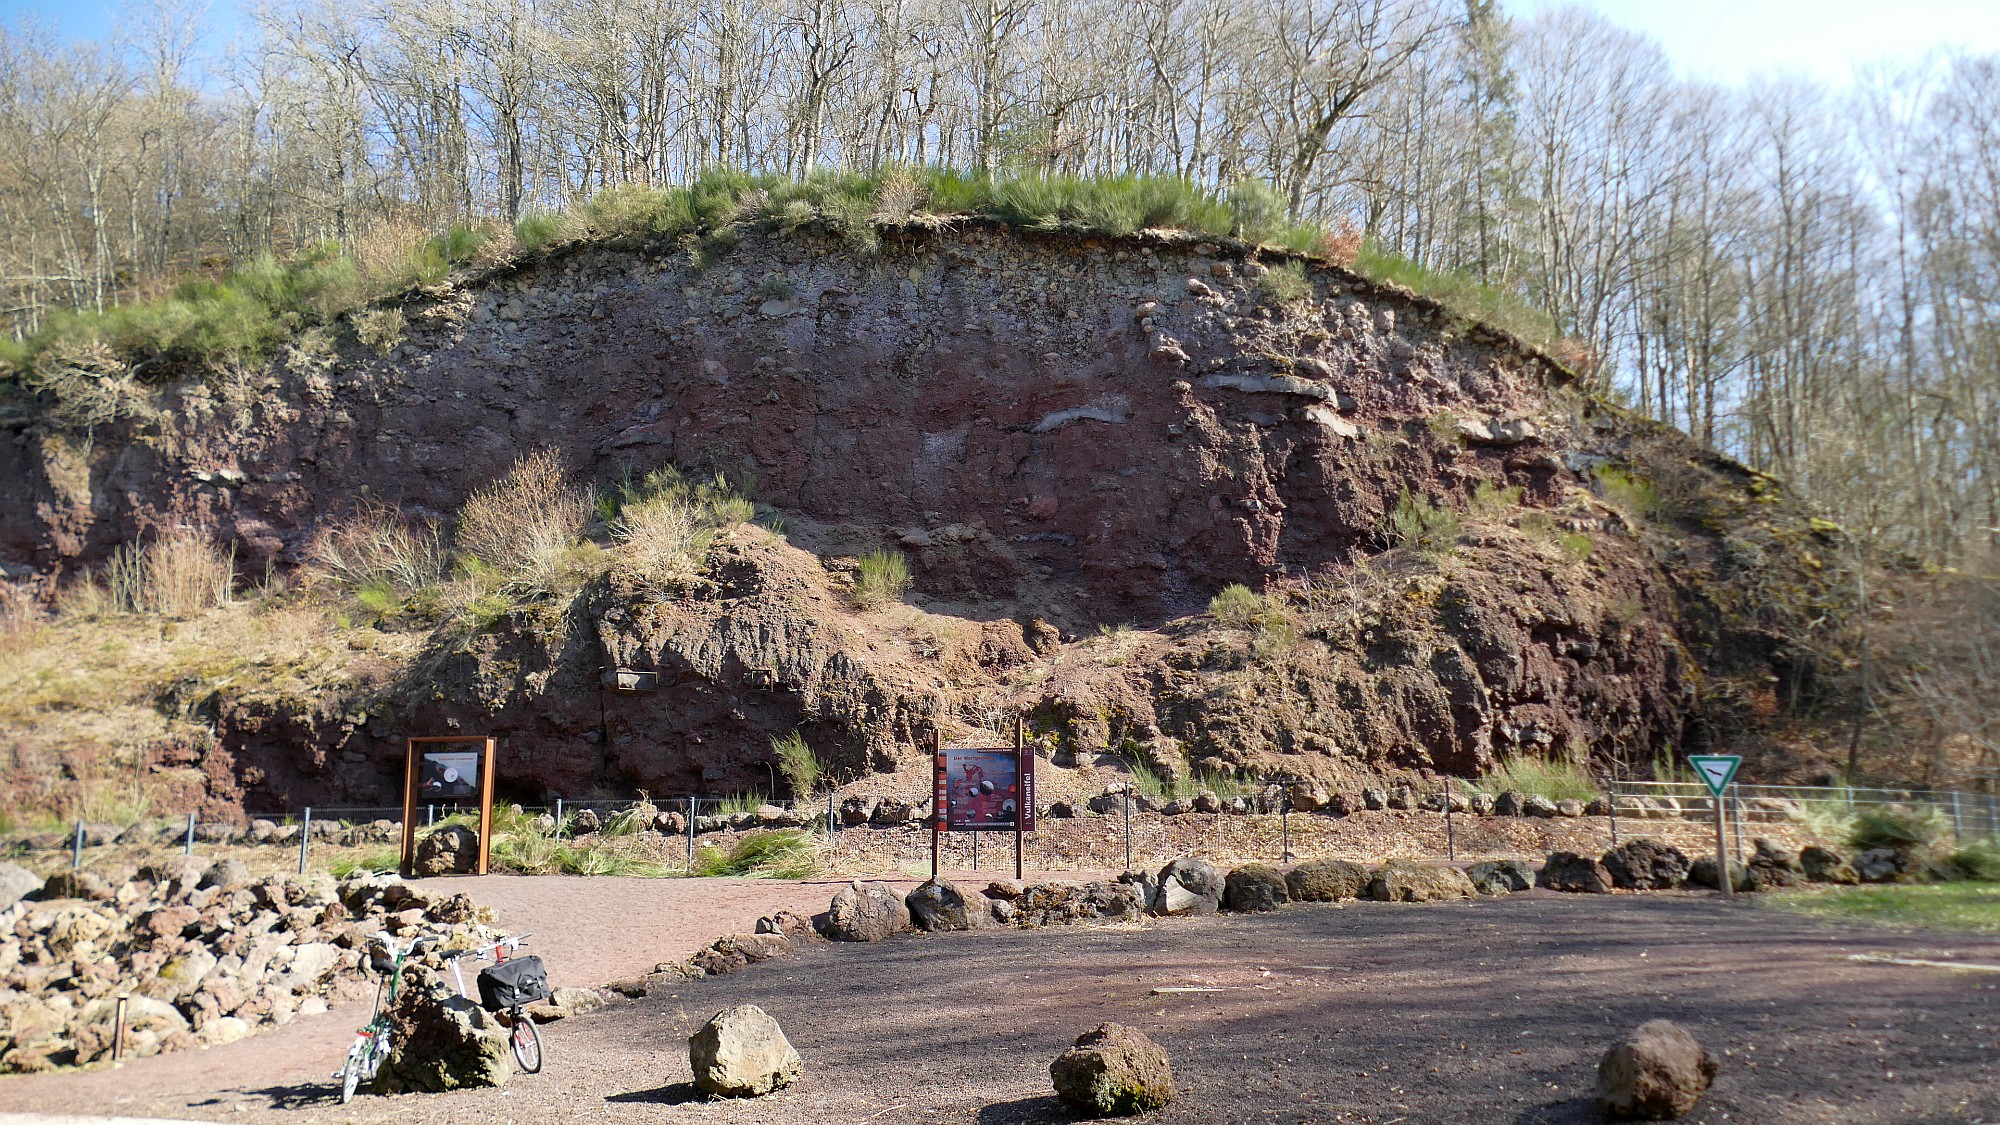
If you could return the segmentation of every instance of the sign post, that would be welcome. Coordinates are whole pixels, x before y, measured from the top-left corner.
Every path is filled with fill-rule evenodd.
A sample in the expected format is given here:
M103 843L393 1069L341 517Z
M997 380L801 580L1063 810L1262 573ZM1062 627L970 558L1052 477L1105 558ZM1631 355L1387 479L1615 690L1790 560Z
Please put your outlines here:
M1733 783L1742 761L1738 755L1691 755L1687 758L1711 793L1715 812L1716 854L1718 869L1718 884L1723 895L1733 895L1733 864L1728 853L1724 814L1724 794Z
M430 800L475 801L479 810L479 847L474 873L483 875L489 872L497 740L489 736L437 736L406 739L405 789L403 813L404 829L400 869L405 878L414 875L417 828L414 815L420 794Z
M941 737L934 736L934 779L932 833L932 879L936 878L942 834L947 831L964 832L1004 831L1014 833L1016 879L1023 876L1025 834L1034 830L1034 758L1026 743L1024 721L1018 715L1012 748L972 747L943 748Z

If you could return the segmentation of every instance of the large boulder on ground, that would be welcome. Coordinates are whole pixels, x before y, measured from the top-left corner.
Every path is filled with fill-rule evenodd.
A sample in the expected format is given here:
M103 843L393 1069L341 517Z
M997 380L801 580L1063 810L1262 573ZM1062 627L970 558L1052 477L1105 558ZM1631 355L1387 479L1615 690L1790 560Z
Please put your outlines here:
M4 909L40 891L44 884L44 880L30 871L13 863L0 863L0 909Z
M1005 912L1015 925L1030 928L1093 921L1135 918L1143 907L1140 887L1124 882L1093 882L1085 884L1050 882L1027 887L1013 900L1004 900L1010 909Z
M1712 1083L1718 1070L1718 1060L1687 1031L1669 1020L1653 1020L1641 1025L1622 1042L1610 1048L1598 1067L1598 1105L1606 1117L1615 1120L1669 1120L1690 1112Z
M971 929L974 923L972 917L973 910L961 890L950 882L933 879L921 884L906 897L905 902L911 920L917 929L925 932L962 931ZM980 912L985 912L982 904Z
M1155 914L1170 916L1212 913L1219 909L1225 886L1225 878L1220 870L1203 860L1191 857L1182 857L1168 863L1159 873L1159 889L1152 908Z
M1558 817L1560 813L1556 801L1540 794L1532 794L1524 798L1521 803L1521 812L1524 816L1550 819Z
M1253 863L1240 866L1230 871L1226 877L1223 904L1226 909L1237 912L1263 912L1277 910L1289 900L1286 877L1273 866Z
M434 830L418 842L413 862L416 875L423 877L469 874L477 870L480 843L478 832L469 826L453 824Z
M1286 877L1288 896L1295 901L1327 902L1357 899L1366 895L1371 873L1362 864L1336 859L1318 859L1299 864Z
M690 1063L697 1089L712 1096L743 1097L761 1096L793 1083L803 1071L803 1063L774 1018L758 1006L745 1004L720 1011L689 1038Z
M1468 809L1475 815L1483 817L1497 815L1497 802L1494 796L1487 793L1480 792L1472 794L1468 800Z
M1896 881L1902 873L1901 859L1893 849L1877 848L1861 852L1854 859L1852 865L1860 883L1887 883Z
M1616 886L1623 889L1646 890L1665 890L1676 889L1686 882L1691 863L1687 855L1674 846L1653 839L1636 839L1617 845L1603 854L1601 861Z
M1369 898L1378 901L1401 902L1426 902L1473 898L1477 894L1465 872L1453 866L1393 858L1374 871L1369 888Z
M1712 855L1702 855L1691 863L1687 885L1719 890L1721 886L1718 876L1717 859ZM1756 889L1756 884L1749 872L1742 864L1732 860L1730 864L1733 890L1748 892Z
M1805 881L1804 869L1797 855L1766 838L1757 838L1754 842L1754 850L1748 864L1750 875L1759 889L1793 886Z
M856 880L836 894L830 903L824 934L832 940L863 942L878 941L911 928L911 916L902 896L891 884Z
M1799 856L1801 867L1807 879L1813 882L1851 885L1860 881L1856 872L1846 856L1837 850L1814 845L1803 848Z
M1089 1117L1127 1116L1161 1108L1177 1097L1171 1066L1165 1051L1138 1030L1109 1022L1081 1036L1049 1065L1057 1097L1074 1113Z
M1115 881L1132 887L1142 911L1150 911L1156 901L1159 888L1157 873L1138 870L1127 870L1116 877Z
M1534 885L1535 871L1525 860L1511 859L1476 863L1467 868L1466 875L1477 893L1490 896L1504 895L1526 890Z
M1564 851L1549 854L1536 878L1536 886L1545 889L1570 893L1610 893L1614 885L1611 874L1602 863L1591 857Z
M1495 796L1493 806L1493 815L1513 817L1524 815L1524 806L1528 796L1518 791L1507 790Z
M766 933L738 934L725 934L689 958L688 965L709 976L727 975L751 964L790 954L793 945L782 935Z
M808 943L818 939L820 935L814 928L810 919L793 911L781 910L776 913L759 918L752 929L755 933L780 935L795 945Z
M443 985L406 979L392 1015L394 1034L392 1050L376 1078L374 1087L378 1093L431 1092L504 1085L514 1072L507 1029L475 1001L461 997Z

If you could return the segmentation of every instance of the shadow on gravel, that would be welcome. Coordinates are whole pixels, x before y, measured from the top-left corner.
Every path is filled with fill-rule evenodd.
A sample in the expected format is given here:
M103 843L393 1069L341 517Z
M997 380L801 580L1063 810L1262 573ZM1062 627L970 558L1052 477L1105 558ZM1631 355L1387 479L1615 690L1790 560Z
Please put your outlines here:
M1594 1125L1603 1119L1598 1113L1594 1097L1581 1097L1524 1110L1514 1121L1513 1125Z
M1071 1122L1073 1118L1065 1109L1059 1099L1051 1095L992 1104L983 1108L977 1114L978 1125L1042 1125Z
M241 1091L242 1096L263 1099L270 1108L284 1110L297 1109L328 1101L337 1101L338 1088L331 1083L305 1083L291 1086L277 1086ZM189 1103L195 1106L209 1106L230 1104L234 1099L212 1098L205 1101Z
M710 1100L699 1092L692 1082L681 1082L646 1090L633 1091L606 1096L605 1101L615 1103L627 1103L677 1105Z

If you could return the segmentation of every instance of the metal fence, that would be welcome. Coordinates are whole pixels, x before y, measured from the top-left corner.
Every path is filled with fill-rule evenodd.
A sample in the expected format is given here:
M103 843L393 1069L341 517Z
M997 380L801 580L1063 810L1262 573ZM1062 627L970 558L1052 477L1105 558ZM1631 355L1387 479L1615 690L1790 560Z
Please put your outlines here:
M2000 840L2000 795L1972 791L1893 789L1845 786L1776 786L1739 784L1729 789L1723 813L1739 826L1746 819L1808 819L1816 812L1839 814L1890 806L1935 809L1949 824L1957 841L1978 837ZM1642 816L1674 811L1713 815L1714 799L1701 782L1619 780L1611 784L1613 806L1621 816Z

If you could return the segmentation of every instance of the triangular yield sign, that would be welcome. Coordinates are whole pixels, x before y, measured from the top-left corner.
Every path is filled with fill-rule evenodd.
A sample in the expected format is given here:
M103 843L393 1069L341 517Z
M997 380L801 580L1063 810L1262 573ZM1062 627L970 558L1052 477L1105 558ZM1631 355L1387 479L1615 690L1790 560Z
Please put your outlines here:
M1739 755L1690 755L1688 759L1714 796L1720 797L1733 781L1742 761Z

